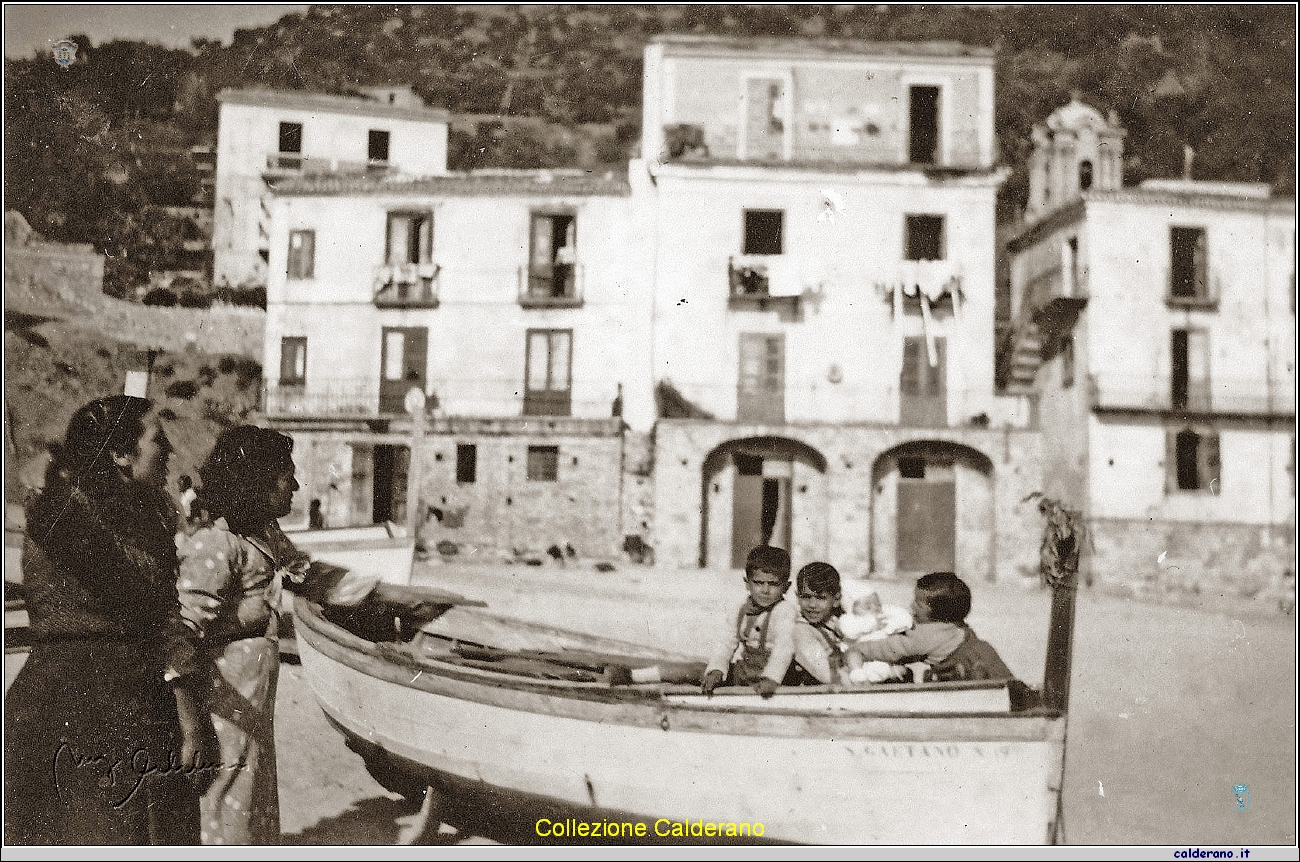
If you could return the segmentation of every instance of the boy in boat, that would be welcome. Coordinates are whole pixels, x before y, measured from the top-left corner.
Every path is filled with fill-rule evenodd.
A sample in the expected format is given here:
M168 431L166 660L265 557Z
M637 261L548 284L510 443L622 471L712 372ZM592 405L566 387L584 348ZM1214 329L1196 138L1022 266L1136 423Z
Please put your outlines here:
M992 646L978 638L965 621L971 606L971 593L965 582L952 572L934 572L918 578L911 610L915 623L909 630L877 640L857 642L846 651L846 660L854 663L876 661L903 664L923 661L928 665L924 681L979 680L1011 680L1013 675Z
M789 587L791 566L789 554L783 549L767 546L756 546L747 555L745 581L749 596L729 621L725 634L721 636L707 666L702 684L702 692L709 696L718 685L752 685L765 699L772 696L789 668L793 655L792 632L798 612L793 602L784 601L784 597Z
M841 603L841 581L839 573L830 563L812 562L802 567L796 577L796 594L800 615L794 626L792 635L794 650L793 662L783 682L788 685L829 684L843 682L842 632L840 622L843 611Z

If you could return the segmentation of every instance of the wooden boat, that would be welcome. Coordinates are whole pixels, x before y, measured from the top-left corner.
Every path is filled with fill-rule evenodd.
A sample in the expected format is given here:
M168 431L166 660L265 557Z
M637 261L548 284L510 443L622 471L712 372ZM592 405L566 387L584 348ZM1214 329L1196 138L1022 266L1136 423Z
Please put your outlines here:
M298 598L295 609L302 668L325 713L384 786L413 797L426 792L424 825L445 821L512 842L770 841L839 844L994 844L1051 842L1059 827L1066 721L1064 706L1030 705L1036 693L1008 681L882 685L852 690L823 686L783 689L766 701L749 689L721 689L706 699L695 685L626 682L619 669L659 667L669 679L698 675L703 665L686 656L503 617L460 604L459 597L433 594L447 608L437 619L416 628L388 618L359 624Z
M400 533L383 524L369 526L290 531L286 533L298 549L311 555L313 559L333 564L387 581L401 583L409 582L416 540Z

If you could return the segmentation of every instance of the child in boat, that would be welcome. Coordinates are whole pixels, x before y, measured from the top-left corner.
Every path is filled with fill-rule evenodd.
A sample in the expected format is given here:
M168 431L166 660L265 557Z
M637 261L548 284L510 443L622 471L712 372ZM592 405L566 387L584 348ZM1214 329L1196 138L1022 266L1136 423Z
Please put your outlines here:
M702 684L702 692L709 696L718 685L751 685L765 698L772 696L784 677L793 657L792 631L798 612L793 602L783 600L790 583L790 555L783 549L758 545L747 554L745 582L749 595L729 622L707 664Z
M918 578L911 610L916 624L906 631L877 640L856 642L846 653L846 660L867 662L878 661L900 664L924 661L928 665L924 681L977 680L1011 680L1013 675L992 646L978 638L965 621L971 606L971 593L964 581L952 572L934 572Z
M906 678L907 669L901 665L880 661L867 662L851 649L852 645L860 641L878 640L910 629L914 623L911 613L905 609L894 605L883 605L876 591L869 590L851 601L851 613L841 617L840 624L844 639L846 674L847 681L855 683L877 683L891 681L900 681Z

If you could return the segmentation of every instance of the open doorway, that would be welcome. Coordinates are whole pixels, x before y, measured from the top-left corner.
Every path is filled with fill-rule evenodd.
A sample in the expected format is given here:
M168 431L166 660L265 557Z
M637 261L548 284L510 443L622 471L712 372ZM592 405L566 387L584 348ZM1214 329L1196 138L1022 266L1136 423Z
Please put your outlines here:
M791 495L792 461L785 459L735 452L732 456L736 471L733 488L732 568L743 568L749 550L758 545L769 545L789 550L791 546Z

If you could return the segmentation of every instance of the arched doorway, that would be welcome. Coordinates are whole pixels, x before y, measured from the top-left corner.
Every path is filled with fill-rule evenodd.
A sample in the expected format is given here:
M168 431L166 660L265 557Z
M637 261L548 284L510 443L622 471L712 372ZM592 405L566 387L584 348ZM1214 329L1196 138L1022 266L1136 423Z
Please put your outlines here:
M967 576L991 574L993 561L994 514L993 497L993 466L990 457L964 444L942 441L922 440L901 444L882 453L873 464L871 567L873 573L898 577L911 577L933 571L956 571Z
M699 564L743 568L745 556L754 545L768 544L794 552L796 545L811 540L801 522L810 516L809 507L824 508L822 481L827 465L825 457L813 447L799 441L783 437L767 436L726 441L713 449L704 460L702 468L701 526Z

